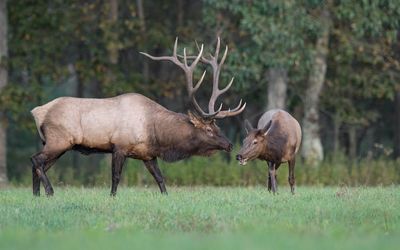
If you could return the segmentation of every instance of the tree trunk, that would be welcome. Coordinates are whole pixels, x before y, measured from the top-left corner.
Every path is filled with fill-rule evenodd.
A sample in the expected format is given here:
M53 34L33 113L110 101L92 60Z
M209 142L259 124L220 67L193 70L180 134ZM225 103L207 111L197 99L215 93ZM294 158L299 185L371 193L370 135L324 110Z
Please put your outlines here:
M334 128L333 129L333 156L337 156L339 152L340 144L340 128L342 124L342 122L340 116L337 114L335 114L333 120L333 124Z
M400 156L400 87L399 87L396 92L395 101L395 139L394 152L394 156L395 158L399 158Z
M352 125L349 125L348 131L349 141L349 149L348 153L349 157L352 161L356 159L357 155L357 133L356 126Z
M268 70L268 101L267 110L276 109L285 109L286 105L287 78L287 70L282 68L272 68Z
M319 99L325 78L327 64L326 63L326 58L328 53L328 49L330 29L330 15L326 6L322 11L320 20L322 25L322 29L320 35L317 39L315 51L315 55L313 59L312 66L309 78L309 85L305 93L304 106L305 112L303 120L303 134L302 155L306 163L314 166L323 160L323 149L320 138L319 129L320 131L319 122Z
M136 0L138 16L139 16L140 24L140 29L143 39L143 41L146 41L146 25L144 13L143 2L142 0ZM145 82L148 82L149 78L149 60L142 60L143 64L143 77Z
M8 79L7 59L8 55L7 36L7 30L8 26L7 19L7 7L6 0L0 0L0 91L7 85ZM8 184L7 172L7 126L6 128L7 123L6 119L5 114L0 111L0 187Z
M115 27L118 20L118 0L107 0L109 1L105 3L108 14L109 30L110 28L111 35L108 41L107 40L108 46L107 46L109 62L111 66L108 68L105 81L106 84L111 84L116 81L115 76L113 73L114 66L118 63L118 56L119 58L117 42L118 44L118 32L114 31L116 27Z
M116 27L115 26L118 20L118 0L109 0L109 18L111 25L112 29ZM118 63L118 47L116 46L110 46L109 51L109 58L110 62L114 65ZM118 34L115 32L113 32L112 43L116 44L118 41Z

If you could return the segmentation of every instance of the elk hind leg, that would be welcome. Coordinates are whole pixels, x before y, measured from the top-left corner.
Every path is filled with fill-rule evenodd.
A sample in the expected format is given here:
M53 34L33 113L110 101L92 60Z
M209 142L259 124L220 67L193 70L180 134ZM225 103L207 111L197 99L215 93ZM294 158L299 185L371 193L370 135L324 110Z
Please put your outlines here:
M36 167L39 163L36 162L36 156L40 154L40 152L35 155L31 157L32 165L32 185L33 195L36 196L40 196L40 178L36 170Z
M295 178L294 171L295 163L295 159L291 159L293 160L288 161L289 172L288 181L290 185L291 189L291 193L294 194L295 190Z
M33 165L32 169L33 177L33 194L37 196L40 195L40 185L38 181L38 179L41 181L44 187L46 194L46 195L51 196L55 193L48 178L44 170L46 165L49 160L49 156L45 153L41 152L32 157L31 160Z
M43 185L45 190L46 195L51 196L54 194L53 188L46 174L47 170L51 167L60 156L68 150L68 148L64 148L56 150L49 150L50 147L46 144L45 148L40 152L31 157L32 167L33 193L36 197L40 195L40 181Z
M112 181L111 196L115 196L117 192L117 188L120 181L122 171L124 163L126 159L125 155L122 152L116 151L112 153Z

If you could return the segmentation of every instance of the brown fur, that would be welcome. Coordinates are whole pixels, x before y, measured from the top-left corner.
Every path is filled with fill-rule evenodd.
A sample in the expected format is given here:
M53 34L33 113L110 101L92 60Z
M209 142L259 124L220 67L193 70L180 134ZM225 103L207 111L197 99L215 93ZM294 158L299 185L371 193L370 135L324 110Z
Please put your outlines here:
M289 184L290 182L292 192L294 192L294 169L296 152L298 152L301 141L301 131L300 126L296 120L288 113L282 110L272 110L265 113L260 120L257 129L253 129L249 123L246 123L246 127L248 134L244 140L243 145L237 156L237 160L244 166L249 160L258 159L264 160L268 162L269 168L268 187L275 192L276 188L275 172L279 167L281 163L289 162Z

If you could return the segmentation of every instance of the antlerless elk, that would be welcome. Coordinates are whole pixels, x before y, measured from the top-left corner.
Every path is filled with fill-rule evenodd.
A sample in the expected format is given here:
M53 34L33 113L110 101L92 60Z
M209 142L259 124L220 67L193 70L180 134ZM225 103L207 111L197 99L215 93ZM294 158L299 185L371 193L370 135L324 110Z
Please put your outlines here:
M32 164L33 190L34 195L40 195L40 182L42 182L47 195L53 195L54 192L46 173L59 157L69 150L75 150L84 154L99 153L112 153L112 181L111 196L116 194L121 175L123 165L127 157L142 160L149 171L156 181L162 193L166 193L164 179L157 163L157 158L170 162L176 161L195 155L208 156L218 150L231 151L232 145L215 123L216 119L240 114L246 106L240 104L235 110L222 110L222 105L217 111L213 107L218 96L228 90L232 83L220 91L218 87L219 72L227 54L227 47L220 64L218 58L220 43L218 39L215 55L207 59L203 55L203 45L197 56L187 56L184 48L183 61L178 60L176 39L172 56L155 57L142 53L155 60L169 60L179 66L185 73L188 93L195 110L186 114L173 112L144 96L136 93L130 93L110 98L99 99L93 98L60 97L44 105L34 108L31 112L34 117L39 134L44 146L42 150L31 157ZM204 78L206 71L197 83L193 86L193 71L200 60L212 65L214 77L212 94L209 104L208 113L202 110L196 100L194 94L199 88ZM187 60L194 60L189 66Z
M300 146L302 137L300 125L295 118L285 111L277 109L271 110L263 114L258 123L257 129L254 129L247 120L245 122L247 134L239 153L236 157L240 164L245 165L249 160L258 159L267 161L269 169L268 170L268 190L272 190L275 194L277 188L276 181L276 171L279 167L281 163L288 162L289 168L289 175L288 180L291 187L291 191L294 195L295 175L294 177L295 158Z

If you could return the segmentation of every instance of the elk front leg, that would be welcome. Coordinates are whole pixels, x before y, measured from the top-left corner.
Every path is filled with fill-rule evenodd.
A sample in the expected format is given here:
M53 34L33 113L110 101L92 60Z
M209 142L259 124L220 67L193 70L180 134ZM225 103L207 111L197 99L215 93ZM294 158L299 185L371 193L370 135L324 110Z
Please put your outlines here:
M269 170L272 166L272 162L268 162L270 161L266 162L268 163L268 176L267 181L268 191L271 192L271 175L269 171Z
M269 173L271 181L271 184L272 192L275 194L277 190L276 177L276 168L280 166L279 165L275 163L272 163L269 167Z
M143 161L146 167L156 181L159 187L162 194L167 194L167 191L165 186L164 179L160 170L158 166L157 159L153 159L148 161Z
M110 195L113 196L115 196L117 192L117 188L120 181L122 170L124 163L126 158L124 154L118 151L116 151L112 153L112 186Z
M294 184L295 186L295 180L294 171L295 163L295 159L293 159L288 162L289 170L288 182L289 182L291 189L291 193L294 194L295 189Z

